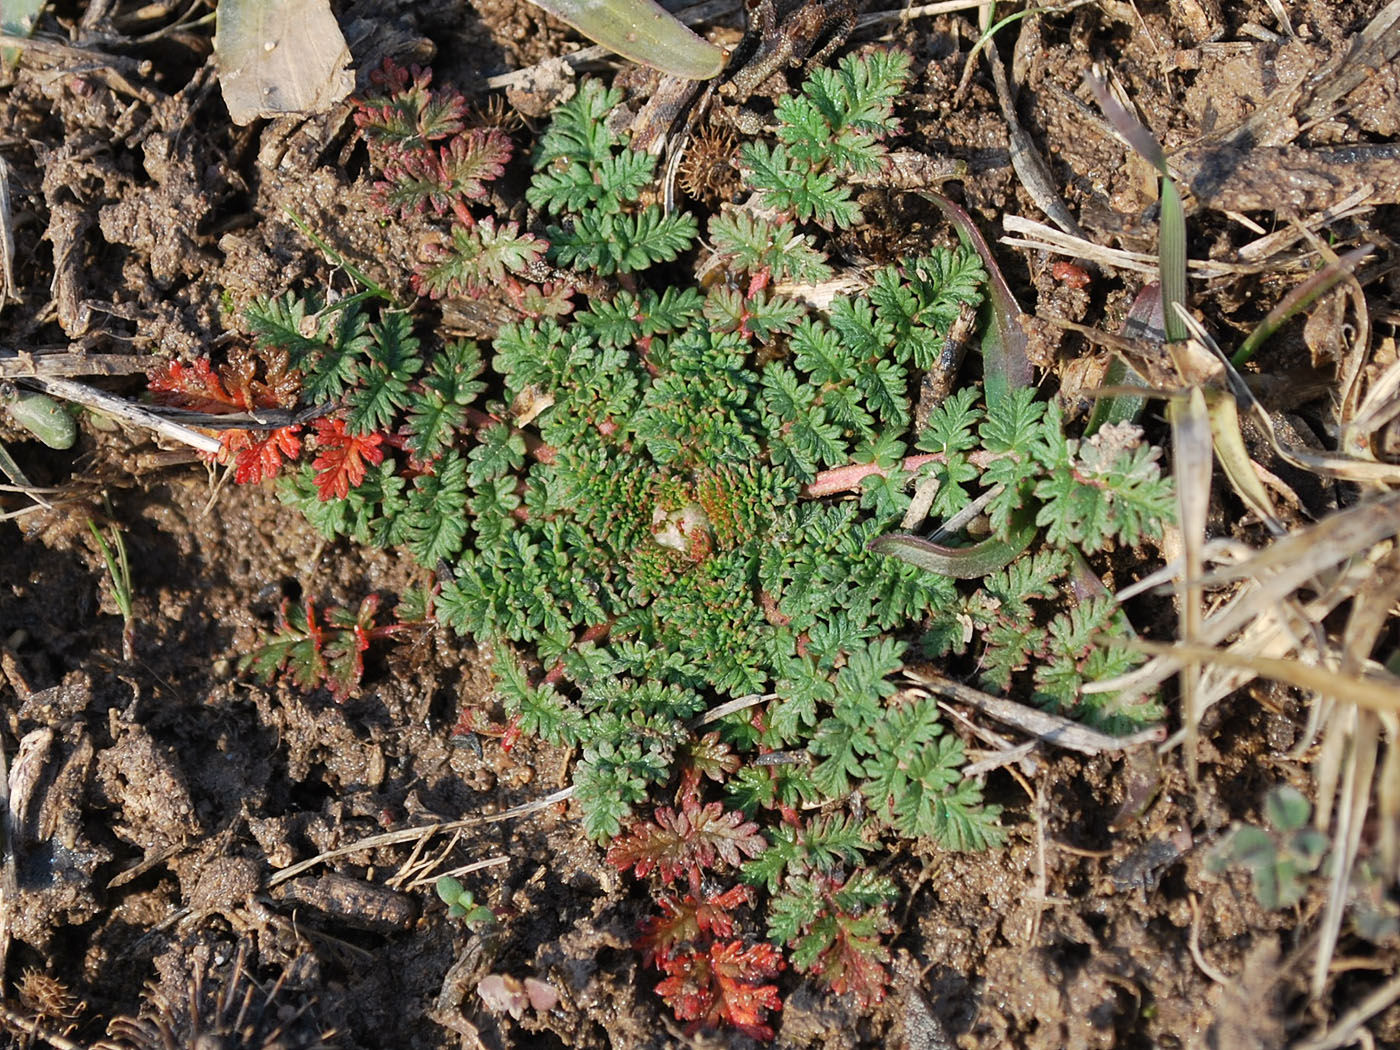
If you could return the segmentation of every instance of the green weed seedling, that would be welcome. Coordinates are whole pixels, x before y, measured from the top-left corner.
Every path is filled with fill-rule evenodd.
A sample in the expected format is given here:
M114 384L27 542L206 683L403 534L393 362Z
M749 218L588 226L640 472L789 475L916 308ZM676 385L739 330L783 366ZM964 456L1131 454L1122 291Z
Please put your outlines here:
M461 918L466 926L474 932L479 933L494 928L497 924L497 919L493 910L486 905L477 903L472 892L464 887L459 880L451 876L443 875L435 883L436 893L443 902L448 905L448 915L452 918Z
M638 943L662 975L656 990L683 1021L768 1037L781 1000L772 978L788 965L867 1006L883 996L896 883L871 865L891 840L924 836L949 849L986 849L1006 836L979 780L963 776L964 746L930 697L898 691L892 677L911 659L948 658L987 686L1012 691L1103 728L1130 730L1161 716L1157 702L1079 689L1133 666L1128 622L1106 597L1065 603L1080 558L1157 536L1173 502L1153 448L1127 423L1078 440L1030 387L990 398L971 383L913 422L921 375L939 361L953 321L982 301L986 272L974 250L948 247L871 271L868 289L817 310L778 289L832 277L823 238L862 219L846 180L883 165L909 56L879 52L845 59L778 106L775 141L749 144L740 157L753 201L712 215L702 253L694 216L657 207L654 159L634 153L608 119L621 94L588 80L554 116L536 149L528 192L543 238L484 212L485 186L502 172L511 144L502 134L467 127L461 96L431 89L427 76L386 72L357 115L379 175L376 198L386 214L432 224L439 248L409 262L420 293L501 296L522 314L487 342L441 339L411 313L360 298L331 312L305 293L256 302L246 317L264 371L214 372L207 364L161 375L159 386L188 402L194 387L255 405L283 377L298 376L301 403L334 405L306 434L274 432L238 449L248 481L277 474L279 495L328 537L405 550L437 579L436 620L494 650L502 728L576 751L572 786L584 831L653 890L657 906ZM287 667L307 686L357 689L374 610L317 618L293 608L250 668L265 675ZM959 580L879 553L874 542L899 530L919 490L937 520L984 523L978 537L956 524L944 545L1019 535L1019 555ZM590 290L535 283L544 258Z
M1264 807L1268 828L1245 824L1237 825L1209 857L1208 870L1217 873L1233 868L1243 868L1251 873L1254 896L1261 906L1270 910L1291 907L1301 901L1309 884L1309 878L1319 867L1327 851L1328 841L1324 834L1309 826L1312 805L1293 787L1282 785L1271 790L1266 797Z
M135 626L132 576L122 529L114 523L110 525L105 537L93 519L89 518L87 523L108 571L113 599L123 620L122 641L123 659L130 663L134 657L134 640Z

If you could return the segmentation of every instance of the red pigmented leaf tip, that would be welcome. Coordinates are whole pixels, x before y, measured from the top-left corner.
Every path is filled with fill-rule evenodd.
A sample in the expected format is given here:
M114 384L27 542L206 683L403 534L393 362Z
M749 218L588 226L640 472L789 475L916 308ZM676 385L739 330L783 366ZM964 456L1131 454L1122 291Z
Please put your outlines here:
M315 437L318 454L312 465L317 472L314 480L321 502L334 498L345 499L350 489L359 486L364 480L368 465L376 465L383 461L382 435L375 433L357 435L349 433L343 419L323 417L315 421Z

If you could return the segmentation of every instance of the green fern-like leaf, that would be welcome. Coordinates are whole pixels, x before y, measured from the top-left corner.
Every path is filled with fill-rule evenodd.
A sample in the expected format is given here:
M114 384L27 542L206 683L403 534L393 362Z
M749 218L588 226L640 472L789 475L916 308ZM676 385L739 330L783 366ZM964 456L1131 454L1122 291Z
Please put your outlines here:
M607 115L623 98L620 90L605 88L599 80L586 79L572 98L557 108L551 116L550 123L537 145L533 160L536 170L544 169L560 161L573 165L587 166L600 163L609 157L618 140L607 124Z
M769 893L777 893L787 874L804 874L811 871L830 873L844 865L858 867L863 863L864 855L876 847L864 837L864 825L851 816L829 815L801 825L783 824L769 834L770 846L755 859L744 863L742 871L745 881L755 885L764 885Z
M708 230L711 245L722 263L736 272L753 275L767 273L776 281L790 280L807 283L817 283L830 279L832 272L822 254L813 247L812 237L799 235L790 221L773 222L742 209L722 211L711 219Z
M847 56L836 69L816 69L806 82L800 95L786 97L775 111L779 121L778 137L789 147L795 158L815 168L824 167L839 173L869 174L879 169L886 152L879 140L898 128L892 116L892 104L902 89L910 64L909 55L895 51L884 51L865 56Z
M288 292L281 297L255 299L244 312L244 323L262 348L287 350L292 367L303 368L325 345L322 337L324 320L319 314L318 301Z
M409 549L420 563L433 566L440 559L449 558L460 550L467 531L466 509L467 497L467 464L456 452L449 452L437 465L435 473L421 475L414 479L413 490L409 495L408 522Z
M569 227L553 226L548 228L551 257L561 264L594 270L601 274L630 273L643 270L658 262L673 260L693 243L698 227L692 215L678 212L666 216L657 205L650 205L637 214L589 211L577 216Z
M408 406L408 385L421 369L420 342L412 330L412 320L406 313L388 313L381 322L370 326L371 341L368 348L368 363L363 367L364 383L350 393L348 427L353 434L362 434L389 429L398 410Z
M510 275L523 273L544 255L546 246L530 234L520 233L517 223L509 222L498 226L494 218L487 217L469 227L454 225L448 244L431 243L424 248L429 257L414 276L414 284L419 293L432 298L454 295L475 295L504 282Z
M826 229L851 227L861 221L861 212L851 197L850 187L841 184L834 173L815 170L791 157L784 145L769 146L761 142L745 143L741 150L741 159L748 181L760 194L763 205L792 215L800 221L814 221Z

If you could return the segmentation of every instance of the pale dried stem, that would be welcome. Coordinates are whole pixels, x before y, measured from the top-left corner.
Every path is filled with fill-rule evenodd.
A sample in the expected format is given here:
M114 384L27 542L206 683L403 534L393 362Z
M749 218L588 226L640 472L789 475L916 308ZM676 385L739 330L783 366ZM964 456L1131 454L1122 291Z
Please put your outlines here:
M337 858L366 850L416 841L424 837L467 828L487 825L526 816L549 808L572 797L574 790L572 786L537 799L496 813L443 822L370 836L349 845L325 852L279 871L268 880L268 888L295 877L317 865Z

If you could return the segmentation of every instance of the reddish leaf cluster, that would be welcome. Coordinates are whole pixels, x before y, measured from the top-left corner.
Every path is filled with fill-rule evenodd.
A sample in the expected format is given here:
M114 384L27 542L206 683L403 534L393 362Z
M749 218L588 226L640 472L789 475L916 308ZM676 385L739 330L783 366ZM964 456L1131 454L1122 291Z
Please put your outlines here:
M862 1009L882 1001L889 978L884 965L889 961L889 953L882 940L892 927L888 912L888 898L858 877L844 881L833 875L813 874L811 884L818 891L813 900L814 910L797 935L789 940L794 966L798 971L815 973L838 995L850 994Z
M692 1022L692 1028L730 1026L754 1038L770 1040L775 1032L766 1023L768 1011L781 1010L782 1004L776 985L758 983L777 974L785 966L778 949L765 943L745 947L742 941L713 941L708 946L691 948L675 954L658 957L658 966L668 975L657 985L657 992L672 1008L679 1019Z
M696 739L687 745L684 753L681 757L682 777L678 794L681 799L697 800L702 777L721 783L738 771L741 761L728 744L721 740L719 734L715 732Z
M487 183L502 175L513 149L510 139L500 129L474 129L451 138L447 145L434 149L429 147L389 154L382 169L383 178L374 186L374 200L388 212L397 212L406 218L427 208L439 216L450 210L467 227L475 223L465 203L485 197Z
M741 812L726 812L720 802L702 805L692 797L684 799L679 812L667 807L656 807L653 821L640 822L628 833L615 839L607 854L609 862L621 870L632 868L638 877L644 877L655 869L663 882L669 884L682 875L688 876L693 892L698 892L702 871L713 866L720 860L736 866L744 856L754 857L768 846L756 823L746 821Z
M381 599L372 594L362 600L357 609L330 608L319 622L313 601L308 598L300 608L285 600L280 609L278 629L242 659L239 669L248 670L267 681L279 672L286 671L299 687L310 690L325 684L337 699L342 701L356 689L364 673L363 654L374 640L392 636L410 625L402 623L374 626Z
M239 350L230 355L229 362L216 371L208 359L200 358L188 364L178 361L165 361L148 375L148 387L160 403L212 415L230 415L263 409L290 407L296 403L299 381L297 372L287 367L285 351L270 351L259 369L259 360L250 352ZM217 431L222 448L215 458L221 463L233 464L235 482L242 485L276 477L284 461L292 461L301 453L300 425L292 425L271 430L232 428Z
M383 437L377 433L356 435L348 432L344 419L323 417L314 421L317 455L312 464L317 473L314 480L321 502L334 498L345 499L351 489L360 485L365 478L367 465L378 465L384 459Z
M218 433L222 448L218 456L219 463L233 463L235 484L251 484L276 477L283 463L295 460L301 450L300 425L293 425L269 431L227 430Z
M465 128L468 105L459 91L430 89L431 73L415 66L408 71L387 62L372 78L379 91L356 102L355 120L370 145L371 160L377 175L372 198L387 214L407 218L417 215L451 216L451 227L423 240L413 267L413 287L418 296L433 297L503 293L517 310L530 317L562 316L571 310L569 285L536 284L547 243L520 229L519 224L473 215L470 206L486 197L488 184L503 175L515 146L502 127Z
M817 956L809 968L820 975L838 996L850 993L863 1009L883 1000L888 977L882 963L888 959L888 952L880 938L888 923L883 913L869 912L859 915L837 910L819 924L826 927L818 932L831 940Z
M780 953L770 944L748 946L735 938L734 910L752 903L751 891L745 885L707 894L702 888L702 872L722 862L736 867L744 856L754 857L768 845L757 826L738 812L725 811L721 803L701 804L696 792L701 771L715 776L729 768L731 756L716 738L707 737L696 743L679 810L658 806L651 821L639 822L625 835L614 840L607 859L621 870L631 869L640 877L655 871L665 884L686 876L689 889L682 895L661 892L658 899L662 913L643 922L638 944L649 961L665 974L656 991L681 1020L692 1022L692 1029L728 1025L759 1039L771 1039L774 1031L766 1024L767 1012L782 1009L777 986L761 983L784 967Z
M450 211L468 229L476 224L466 205L485 196L487 183L499 177L514 151L510 138L499 128L466 129L464 119L469 109L464 96L453 90L431 91L431 72L416 66L407 71L387 60L371 79L382 92L356 101L355 121L371 145L372 161L382 177L374 185L374 200L389 213L407 218L428 209L440 216Z
M416 65L404 68L386 58L381 68L371 73L371 82L377 89L374 94L356 101L355 122L370 141L390 148L412 149L462 132L468 107L465 98L458 92L430 90L432 71Z
M748 886L740 885L723 892L702 897L689 893L682 897L663 892L657 897L662 914L644 920L638 942L649 962L675 954L688 942L699 941L706 937L730 938L734 930L733 909L752 903L752 895Z

